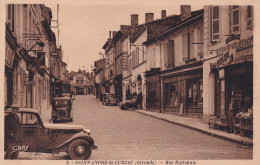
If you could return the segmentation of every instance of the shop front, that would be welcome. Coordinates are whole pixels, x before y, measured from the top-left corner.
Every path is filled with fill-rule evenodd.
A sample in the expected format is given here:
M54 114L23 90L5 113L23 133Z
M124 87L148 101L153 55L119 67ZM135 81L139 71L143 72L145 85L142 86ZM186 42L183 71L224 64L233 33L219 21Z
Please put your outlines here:
M149 110L155 110L160 111L160 73L160 68L157 68L146 72L145 74L146 80L146 99L146 109Z
M247 135L251 136L253 133L253 73L253 38L251 37L246 39L232 42L232 44L237 45L232 48L232 47L211 66L211 72L214 73L215 81L215 115L210 117L209 122L210 125L218 128L222 128L230 132L240 133L242 136Z
M239 132L242 134L247 133L248 135L252 135L252 127L253 117L252 113L253 97L253 66L252 55L247 55L243 57L243 60L236 60L226 66L220 67L214 70L215 76L215 119L210 118L210 122L214 122L218 127L222 127L230 132ZM242 121L243 119L247 120L248 125L244 122L244 127ZM247 129L244 132L243 129Z
M193 117L202 117L203 111L203 92L202 69L202 63L198 62L185 69L181 69L177 68L173 71L168 73L166 72L161 72L162 83L163 87L162 109L166 112L170 112L181 115L185 116L189 115Z

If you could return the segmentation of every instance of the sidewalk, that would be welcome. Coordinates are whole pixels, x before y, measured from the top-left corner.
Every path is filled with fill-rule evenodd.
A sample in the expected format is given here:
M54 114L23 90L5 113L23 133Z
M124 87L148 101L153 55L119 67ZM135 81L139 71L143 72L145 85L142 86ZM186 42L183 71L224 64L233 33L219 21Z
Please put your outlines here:
M207 123L203 123L200 119L196 119L192 118L178 116L171 114L163 113L153 112L142 110L135 110L136 112L144 114L150 116L166 121L186 127L192 129L217 137L231 141L239 143L245 145L253 145L253 139L247 137L243 137L239 135L233 133L229 133L222 131L217 130L212 128L213 129L209 129L209 127Z

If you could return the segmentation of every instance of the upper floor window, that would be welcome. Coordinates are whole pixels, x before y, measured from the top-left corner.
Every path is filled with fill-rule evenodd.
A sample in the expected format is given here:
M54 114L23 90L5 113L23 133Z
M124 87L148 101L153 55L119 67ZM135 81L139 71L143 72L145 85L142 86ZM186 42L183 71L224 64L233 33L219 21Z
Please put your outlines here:
M139 48L135 48L137 49L133 51L133 55L132 58L133 60L132 61L133 67L137 66L139 63Z
M247 13L246 17L247 27L252 27L253 25L253 7L251 6L247 6Z
M131 58L128 58L127 65L127 76L132 74L132 62Z
M165 61L164 65L167 67L174 66L174 56L175 52L174 47L174 40L169 40L167 44L166 42L163 46L164 46L164 63Z
M149 60L150 62L150 68L155 68L156 66L156 61L155 63L156 59L156 55L155 48L152 49L152 54Z
M164 64L166 68L168 65L168 43L164 43L163 45L164 55Z
M220 21L219 20L219 6L212 6L211 13L211 34L212 32L211 40L214 41L218 40L219 38L219 30L220 32L219 28L220 30L219 25Z
M194 41L194 31L190 31L192 32L189 32L185 34L183 34L183 60L186 61L190 60L194 58L194 43L193 45Z
M231 6L231 19L230 23L231 23L230 29L231 28L230 30L231 34L236 33L238 33L240 30L240 15L239 6L237 5L233 5L235 6Z

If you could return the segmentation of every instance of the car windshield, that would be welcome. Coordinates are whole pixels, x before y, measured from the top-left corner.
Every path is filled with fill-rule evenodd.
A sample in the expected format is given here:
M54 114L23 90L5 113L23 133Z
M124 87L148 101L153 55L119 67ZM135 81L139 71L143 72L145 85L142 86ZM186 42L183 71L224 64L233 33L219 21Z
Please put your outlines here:
M56 100L55 102L55 106L58 107L64 107L68 105L68 101L64 100Z

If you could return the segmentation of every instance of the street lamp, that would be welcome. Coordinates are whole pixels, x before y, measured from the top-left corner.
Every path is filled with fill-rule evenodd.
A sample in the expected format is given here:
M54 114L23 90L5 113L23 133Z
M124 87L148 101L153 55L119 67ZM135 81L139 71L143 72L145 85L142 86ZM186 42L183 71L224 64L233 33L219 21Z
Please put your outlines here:
M36 42L29 50L25 50L28 52L32 50L36 45L38 45L42 48L46 45L41 41Z

